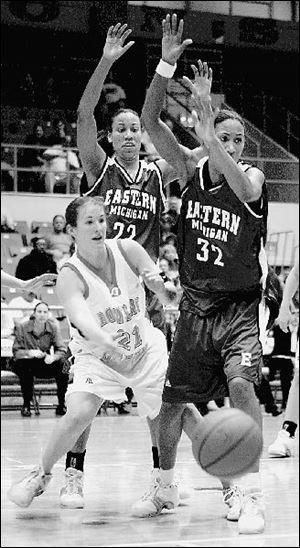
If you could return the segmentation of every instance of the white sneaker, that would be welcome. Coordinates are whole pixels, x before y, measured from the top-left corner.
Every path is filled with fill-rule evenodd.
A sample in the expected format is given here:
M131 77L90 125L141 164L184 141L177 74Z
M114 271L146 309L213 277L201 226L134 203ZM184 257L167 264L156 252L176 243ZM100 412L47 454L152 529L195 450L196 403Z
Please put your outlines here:
M178 485L179 491L179 497L180 501L186 500L186 499L190 498L191 494L191 491L184 485L183 485L182 481L177 474L175 474L174 483ZM155 484L159 483L161 480L160 473L160 469L156 468L154 468L151 473L149 492L153 488Z
M28 507L31 503L34 498L41 495L45 491L50 480L53 474L44 474L41 466L37 466L21 480L11 486L8 492L8 497L12 502L21 507Z
M232 486L223 490L223 501L229 508L226 519L230 521L238 521L240 516L243 499L243 493L238 486Z
M238 521L238 530L240 534L258 534L264 531L265 522L265 518L264 513L265 509L264 505L262 501L262 494L257 494L253 494L253 493L245 496L242 505L240 517Z
M270 445L268 449L268 453L270 457L291 457L291 449L293 441L293 438L291 438L286 430L282 429L279 432L275 441Z
M82 471L70 467L65 470L65 477L66 483L64 487L60 490L60 506L67 508L84 508L83 485L83 479L84 475Z
M169 509L173 509L179 505L179 498L178 487L175 483L168 485L162 485L161 482L154 483L152 487L147 493L133 505L131 514L135 517L152 517L160 514L164 508Z

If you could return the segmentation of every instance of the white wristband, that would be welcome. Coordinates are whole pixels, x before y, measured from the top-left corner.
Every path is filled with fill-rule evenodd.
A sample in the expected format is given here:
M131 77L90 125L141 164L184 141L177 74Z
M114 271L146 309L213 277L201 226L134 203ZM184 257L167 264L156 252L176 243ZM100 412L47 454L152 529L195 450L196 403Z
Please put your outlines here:
M159 62L159 63L156 68L156 72L161 76L167 78L172 78L175 72L177 67L177 63L174 64L176 65L172 65L166 62L161 59Z

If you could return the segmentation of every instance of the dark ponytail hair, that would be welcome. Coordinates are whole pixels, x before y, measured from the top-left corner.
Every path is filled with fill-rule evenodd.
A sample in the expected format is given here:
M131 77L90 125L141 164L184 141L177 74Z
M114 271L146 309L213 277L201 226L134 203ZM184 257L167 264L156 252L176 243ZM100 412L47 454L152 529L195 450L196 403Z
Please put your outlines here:
M116 111L116 113L115 111L111 117L110 122L108 127L108 131L111 132L114 119L119 115L123 113L130 113L136 116L137 116L140 122L140 118L138 113L132 109L128 108L121 108Z
M218 113L214 121L214 127L218 124L228 119L236 120L240 122L244 128L245 124L242 118L238 113L233 110L225 109L221 109Z

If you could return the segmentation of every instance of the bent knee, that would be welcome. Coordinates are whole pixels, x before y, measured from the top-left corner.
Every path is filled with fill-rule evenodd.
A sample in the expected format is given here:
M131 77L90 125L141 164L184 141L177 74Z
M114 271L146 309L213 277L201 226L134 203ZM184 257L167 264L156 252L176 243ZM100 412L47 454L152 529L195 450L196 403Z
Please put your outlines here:
M230 397L233 398L237 398L240 400L248 400L249 397L255 396L254 386L253 382L247 379L240 377L236 377L232 379L228 382L229 387Z

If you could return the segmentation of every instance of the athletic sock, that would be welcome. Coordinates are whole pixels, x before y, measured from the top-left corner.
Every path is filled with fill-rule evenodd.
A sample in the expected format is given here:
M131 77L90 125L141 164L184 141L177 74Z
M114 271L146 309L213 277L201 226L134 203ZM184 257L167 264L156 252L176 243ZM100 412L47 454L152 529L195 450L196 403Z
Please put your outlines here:
M83 472L84 466L84 462L86 451L86 449L84 452L80 453L74 453L70 451L67 453L66 458L66 462L65 469L69 468L74 468L78 470Z
M169 485L173 483L174 479L174 472L175 474L174 468L172 469L166 470L160 469L160 473L162 484L167 485Z
M153 468L158 468L160 467L159 458L158 448L156 446L152 446L152 450L153 464Z
M241 488L245 495L251 494L252 493L257 495L262 493L262 483L261 476L260 472L256 472L254 473L249 473L237 480L238 486Z
M282 428L288 432L290 437L295 437L295 433L297 428L297 424L291 421L284 421Z

